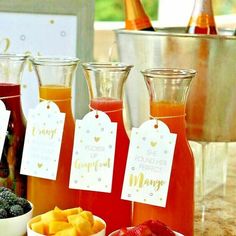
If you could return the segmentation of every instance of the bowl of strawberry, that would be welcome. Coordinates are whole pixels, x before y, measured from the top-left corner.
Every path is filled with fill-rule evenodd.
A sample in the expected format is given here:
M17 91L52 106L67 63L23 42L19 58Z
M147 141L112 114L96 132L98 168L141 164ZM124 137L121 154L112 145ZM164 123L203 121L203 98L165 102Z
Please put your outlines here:
M111 236L183 236L183 235L170 229L168 226L161 222L157 220L148 220L136 226L130 227L124 227L115 231L108 235Z

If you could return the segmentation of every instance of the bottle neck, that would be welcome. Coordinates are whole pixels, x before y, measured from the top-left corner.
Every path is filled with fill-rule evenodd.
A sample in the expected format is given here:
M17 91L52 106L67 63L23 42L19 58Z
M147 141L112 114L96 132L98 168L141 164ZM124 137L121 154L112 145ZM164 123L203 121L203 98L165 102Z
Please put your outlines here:
M180 104L164 102L151 102L150 105L151 118L155 118L164 122L169 128L171 132L176 133L180 135L186 136L186 132L185 113L185 104Z
M213 16L212 2L211 0L196 0L194 4L194 6L192 16L198 16L200 14L208 14L209 16Z
M123 124L123 101L119 99L115 99L102 97L101 98L97 98L91 99L90 104L90 109L103 111L104 112L109 116L112 122L117 122Z
M150 20L145 11L140 0L125 0L125 14L126 18L125 23L126 25L126 29L131 30L147 30L154 31L154 30L151 24Z
M188 26L186 32L190 33L205 34L217 34L216 23L215 25L214 15L213 11L212 4L211 0L196 0L194 6L192 14L190 18Z
M19 112L20 114L21 110L21 105L20 85L18 84L4 83L0 83L0 98L4 103L7 109L12 111Z
M170 130L171 133L175 133L179 135L178 136L186 137L186 129L185 114L177 116L162 117L158 118L158 119L162 121L167 125Z
M70 87L52 86L40 86L39 95L40 93L40 99L41 101L46 100L52 101L57 104L58 108L59 106L60 112L61 112L65 113L71 117L72 117L71 100L71 89Z

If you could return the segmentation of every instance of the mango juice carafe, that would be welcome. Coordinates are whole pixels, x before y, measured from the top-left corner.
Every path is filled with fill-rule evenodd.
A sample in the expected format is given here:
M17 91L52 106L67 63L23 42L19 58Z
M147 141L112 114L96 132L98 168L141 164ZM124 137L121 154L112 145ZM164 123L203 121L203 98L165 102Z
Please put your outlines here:
M107 225L106 233L108 234L113 231L122 227L131 225L131 202L121 199L121 194L122 188L129 143L129 139L126 133L123 120L123 103L122 99L123 93L123 87L132 66L118 63L84 63L83 67L90 95L90 108L93 110L99 110L105 112L110 118L112 122L117 122L117 130L115 154L112 188L111 193L107 193L90 191L80 191L79 200L79 205L83 208L91 211L104 219Z
M39 92L40 100L43 101L47 100L52 101L57 104L61 112L66 113L63 134L56 180L51 180L28 176L27 198L34 204L34 214L36 215L51 210L56 206L57 206L63 209L70 208L75 206L75 190L69 189L69 180L73 145L74 129L74 120L72 115L71 102L71 93L72 79L77 68L78 62L78 58L48 58L40 57L31 59L39 82Z
M162 221L174 230L183 234L186 236L193 236L194 198L194 159L185 134L185 105L190 83L195 74L195 70L167 69L148 69L143 71L142 72L149 92L150 100L150 117L164 122L169 128L171 133L176 133L177 137L173 160L169 186L167 198L166 207L161 207L140 203L134 203L133 220L133 224L136 225L150 219L156 219Z
M24 140L25 130L25 126L21 106L21 96L20 81L26 59L26 56L22 55L10 54L0 54L0 99L5 105L6 109L11 112L4 144L3 150L1 154L0 169L0 186L4 186L13 190L17 195L22 196L26 196L26 177L20 174L20 169L22 154Z

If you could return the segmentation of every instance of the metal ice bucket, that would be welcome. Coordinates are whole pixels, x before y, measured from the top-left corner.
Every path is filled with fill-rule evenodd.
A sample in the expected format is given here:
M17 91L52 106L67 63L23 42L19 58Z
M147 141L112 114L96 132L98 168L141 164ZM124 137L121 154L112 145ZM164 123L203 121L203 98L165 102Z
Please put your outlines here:
M119 57L120 61L134 65L126 84L125 99L126 97L126 113L128 128L136 127L149 118L149 98L145 83L140 71L147 68L158 67L192 68L197 70L197 74L192 83L189 94L187 105L187 133L190 140L213 142L221 142L236 141L236 38L231 30L221 29L218 36L200 35L192 35L184 33L185 28L164 28L154 32L119 30L115 30Z

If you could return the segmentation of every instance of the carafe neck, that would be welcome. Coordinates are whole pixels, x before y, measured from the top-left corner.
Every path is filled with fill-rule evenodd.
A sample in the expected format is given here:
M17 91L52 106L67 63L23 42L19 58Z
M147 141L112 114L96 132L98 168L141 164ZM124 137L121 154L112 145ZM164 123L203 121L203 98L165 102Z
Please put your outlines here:
M92 99L90 103L90 108L93 110L99 110L105 112L110 118L112 122L116 122L121 125L123 125L123 101L120 99L102 98L94 98L96 99Z

